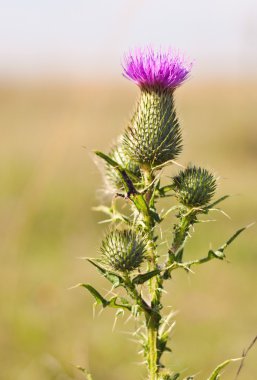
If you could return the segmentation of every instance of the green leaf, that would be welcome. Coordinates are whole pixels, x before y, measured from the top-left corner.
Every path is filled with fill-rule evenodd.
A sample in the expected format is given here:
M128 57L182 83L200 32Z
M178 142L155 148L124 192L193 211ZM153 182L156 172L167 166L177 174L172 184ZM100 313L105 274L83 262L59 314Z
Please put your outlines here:
M138 193L136 194L132 194L131 193L130 198L133 202L138 210L138 211L143 212L143 214L147 215L149 212L149 210L144 198L142 194Z
M147 281L149 280L160 273L160 271L158 268L157 270L153 270L153 271L142 274L137 275L132 281L133 284L137 285L142 284Z
M87 289L95 299L97 304L102 305L104 309L109 303L110 302L106 300L95 288L88 284L81 284L79 285Z
M158 223L162 222L161 221L161 219L159 215L156 211L155 209L151 208L150 207L150 212L151 216L155 222L156 221Z
M104 160L110 165L115 168L115 167L119 167L120 165L114 160L109 156L100 151L95 151L95 154Z
M239 235L245 230L251 226L253 225L251 224L236 231L236 233L229 239L228 240L225 244L220 247L218 251L221 252L223 252L237 237Z
M104 277L112 283L115 288L122 285L123 284L123 280L121 276L120 276L115 273L111 272L107 270L97 263L91 259L87 259L91 264L97 268Z
M200 260L199 259L199 263L206 261L208 261L215 258L218 259L223 260L225 257L224 253L218 250L217 251L209 250L208 255L205 261L204 259Z
M95 154L104 160L118 172L123 183L125 189L128 194L135 194L138 192L137 191L134 186L125 169L115 161L109 156L99 151L95 151Z
M157 187L156 194L157 192L157 196L161 197L165 197L170 196L172 195L167 195L168 192L172 190L173 190L174 185L173 187L173 185L168 185L161 187Z
M116 296L114 296L114 297L110 299L108 306L110 307L123 309L131 311L132 307L128 301L123 298L119 300L121 300L121 303L118 303L116 302L118 297ZM124 301L126 302L123 302Z
M95 288L88 284L78 284L81 286L87 289L95 299L97 304L102 305L103 308L107 307L118 308L127 310L131 311L132 307L129 303L128 301L123 298L121 299L121 303L118 303L116 302L118 297L116 296L112 297L110 300L106 300Z
M226 199L229 198L229 195L224 195L226 196L223 196L215 201L211 204L210 204L204 209L207 211L208 211L212 208Z
M254 224L251 224L238 230L234 233L232 237L227 240L217 251L214 251L210 250L208 256L210 255L214 255L215 257L219 259L223 259L225 256L223 252L242 232L253 225Z
M249 225L238 230L237 230L231 238L227 240L227 242L221 246L218 250L214 251L213 250L209 250L207 257L187 263L185 264L189 266L196 264L201 264L209 261L215 258L218 259L223 260L225 257L224 251L240 234L245 230L253 225L254 224L251 224Z
M235 359L230 359L225 361L216 367L215 369L207 380L218 380L220 377L220 373L222 369L226 367L226 366L232 362L236 362L237 361L242 360L242 358L237 358Z
M115 169L118 173L119 174L128 197L128 198L132 200L138 210L143 212L145 215L149 213L148 207L145 200L143 195L137 191L133 183L126 170L120 165L110 157L102 152L98 151L95 151L95 154L104 160Z

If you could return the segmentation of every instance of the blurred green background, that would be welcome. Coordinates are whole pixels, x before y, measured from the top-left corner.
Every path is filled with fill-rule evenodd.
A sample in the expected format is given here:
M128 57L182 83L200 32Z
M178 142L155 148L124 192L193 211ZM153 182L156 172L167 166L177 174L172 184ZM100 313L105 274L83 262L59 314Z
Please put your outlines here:
M1 270L0 279L1 329L0 338L0 380L78 380L84 377L73 367L78 364L91 370L95 380L120 380L143 379L145 373L135 344L128 333L135 328L133 321L124 325L126 318L117 322L116 329L112 331L114 312L107 310L93 317L93 300L84 290L68 289L79 282L89 282L104 293L109 286L87 262L80 260L80 256L96 256L106 225L98 224L102 217L91 208L110 199L103 191L101 167L92 154L92 149L101 149L107 152L110 145L126 126L138 94L138 88L119 77L121 52L134 45L151 43L164 44L180 47L196 60L192 78L176 92L176 102L184 138L184 150L179 160L183 165L192 162L210 168L220 177L218 195L232 194L223 205L224 211L230 215L231 220L220 214L211 215L217 222L198 225L188 247L188 258L199 257L206 254L210 246L216 248L232 235L235 230L256 220L257 204L257 128L256 96L257 88L256 55L251 48L256 45L256 30L252 19L257 8L252 1L218 1L211 5L204 1L174 3L169 1L111 1L108 8L103 0L93 3L77 1L72 5L69 1L20 2L13 0L4 2L0 17L0 32L6 32L1 46L0 79L0 114L1 136L0 165L0 196ZM238 357L254 338L257 324L256 265L257 226L252 226L227 251L228 262L213 262L197 268L194 274L176 273L169 285L164 303L177 311L177 324L170 344L174 353L166 356L166 363L175 371L181 371L184 376L197 373L200 380L204 380L218 363L230 357ZM257 380L256 346L248 354L240 380ZM232 365L226 371L223 379L233 380L238 366ZM176 173L177 167L169 167L165 173L168 177ZM166 231L172 228L172 219L165 226Z
M2 87L0 91L2 136L1 164L1 234L2 238L1 293L1 379L9 380L80 379L80 374L73 370L73 364L89 366L97 379L127 380L142 377L142 367L135 365L140 359L135 352L137 347L124 332L133 329L133 324L124 326L122 321L117 324L116 330L112 332L113 312L107 310L93 320L92 313L92 298L80 289L67 289L78 282L90 282L103 291L108 289L108 284L84 261L77 259L82 256L95 256L106 226L97 224L102 217L91 209L101 201L108 202L108 198L98 189L102 188L101 174L90 151L96 147L104 150L122 130L138 92L131 84L117 85L109 84L99 86L58 86ZM217 247L238 228L256 220L257 197L256 193L257 147L256 114L254 94L257 88L252 84L207 83L197 84L192 81L177 91L176 102L184 133L185 147L180 159L182 163L195 162L214 170L220 177L219 194L233 194L222 207L231 217L231 221L219 214L212 215L218 222L198 225L189 247L188 257L203 256L211 245ZM256 333L257 304L256 295L256 225L243 234L227 251L229 263L213 262L195 269L195 274L176 273L166 295L166 304L179 311L176 328L171 343L174 353L168 358L173 370L183 370L185 374L200 372L199 378L203 379L218 362L230 357L238 357ZM255 348L250 353L240 378L248 380L257 378ZM170 167L166 174L171 175L178 169ZM228 370L224 378L232 379Z

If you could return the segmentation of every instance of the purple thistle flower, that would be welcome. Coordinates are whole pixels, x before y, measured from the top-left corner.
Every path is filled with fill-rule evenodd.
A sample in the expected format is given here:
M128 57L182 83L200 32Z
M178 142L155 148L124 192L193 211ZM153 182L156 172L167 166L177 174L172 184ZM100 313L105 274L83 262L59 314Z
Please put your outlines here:
M130 52L124 56L123 67L123 75L134 82L142 88L149 89L157 88L162 89L169 89L173 90L182 84L188 77L193 63L185 60L184 57L177 52L171 49L165 51L159 50L155 52L151 46L144 49L137 49L133 52Z

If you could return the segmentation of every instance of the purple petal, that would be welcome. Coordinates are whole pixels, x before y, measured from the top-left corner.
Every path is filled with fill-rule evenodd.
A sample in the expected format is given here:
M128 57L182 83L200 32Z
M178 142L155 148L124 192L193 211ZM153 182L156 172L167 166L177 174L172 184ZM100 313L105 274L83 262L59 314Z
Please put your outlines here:
M124 56L123 67L123 75L134 82L141 87L151 89L151 88L174 89L181 85L189 76L192 66L192 62L187 61L184 57L174 50L170 49L166 51L159 50L155 51L150 47L143 49L135 49L134 52L130 52Z

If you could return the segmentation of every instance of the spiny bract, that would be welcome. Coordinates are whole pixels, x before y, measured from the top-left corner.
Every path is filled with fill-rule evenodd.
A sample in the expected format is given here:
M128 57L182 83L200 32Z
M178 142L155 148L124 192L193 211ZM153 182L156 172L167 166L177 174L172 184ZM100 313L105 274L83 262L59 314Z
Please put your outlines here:
M132 162L130 158L125 153L122 145L118 143L118 144L113 147L110 152L109 156L115 161L123 168L127 171L127 173L133 180L136 186L140 187L141 180L142 180L139 166L136 163ZM110 164L106 164L106 177L108 185L115 191L124 191L124 186L122 180L119 174Z
M173 94L169 91L145 91L141 91L141 96L138 102L137 107L129 126L124 135L123 140L124 150L131 160L138 163L143 167L149 167L153 168L173 159L182 151L182 138L180 128L174 107Z
M216 188L216 180L214 176L205 169L198 167L192 166L194 167L188 167L184 170L179 172L179 174L173 178L173 188L179 201L186 206L191 207L198 207L206 205L209 203L215 192Z
M113 230L106 236L102 243L101 250L101 259L102 263L115 270L123 272L132 271L140 266L144 259L144 255L146 250L146 241L144 237L130 230L124 230L120 231L116 230Z

